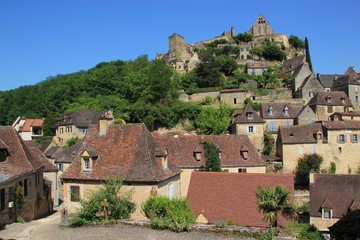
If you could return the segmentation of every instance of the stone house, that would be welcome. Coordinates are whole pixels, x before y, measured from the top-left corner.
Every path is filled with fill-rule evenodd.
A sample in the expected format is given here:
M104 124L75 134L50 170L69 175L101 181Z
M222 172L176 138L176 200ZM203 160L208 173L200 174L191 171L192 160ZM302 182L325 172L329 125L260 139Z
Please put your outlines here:
M261 103L260 117L265 121L265 130L267 130L271 132L274 136L276 139L276 135L280 126L287 126L294 125L294 121L296 117L299 113L302 108L302 106L296 106L290 103L282 102L274 102L272 103Z
M294 125L299 125L313 123L317 121L317 118L315 113L308 105L304 105L306 106L303 106L299 113L296 117L294 121Z
M329 116L329 120L332 121L341 121L356 120L360 120L360 112L358 111L354 111L350 112L336 112Z
M21 216L28 220L36 219L44 216L52 211L50 191L50 186L44 184L43 174L45 168L43 159L39 159L38 153L42 153L36 148L28 147L17 133L16 129L10 126L1 126L0 129L0 225L12 223L15 221L17 216ZM17 203L21 197L24 201L22 208Z
M238 89L225 89L220 91L220 101L224 103L226 103L232 106L242 106L246 98L247 92L246 90Z
M283 166L283 170L286 172L293 172L298 164L298 159L305 154L312 154L316 153L323 157L324 160L321 167L323 169L327 169L331 166L331 162L334 162L336 166L336 173L344 174L355 171L360 165L360 160L354 153L358 151L360 142L360 121L336 121L332 122L327 121L304 125L288 126L284 126L280 128L276 144L276 152L278 157L282 158Z
M296 68L295 68L293 73L291 75L288 84L292 90L293 94L294 97L298 98L302 98L302 89L304 81L311 75L312 75L312 73L307 62L303 62Z
M19 115L12 125L16 130L22 138L24 140L32 140L37 137L43 136L43 129L44 119L27 119L24 117L20 117Z
M307 103L316 114L318 120L323 121L328 121L330 115L335 112L348 112L352 110L352 105L350 100L344 91L334 91L332 92L317 92L313 98Z
M159 147L167 149L169 158L181 171L181 196L186 197L188 190L191 174L193 171L205 169L206 161L203 143L205 141L214 143L218 147L221 163L221 167L223 171L239 173L266 173L266 164L249 139L247 135L178 135L172 136L153 134L156 142Z
M231 133L238 135L247 135L252 143L259 152L263 149L264 136L264 132L265 122L254 109L250 104L247 104L242 110L237 113L233 113L233 119L231 127Z
M294 96L297 98L301 98L307 103L313 97L314 97L317 92L322 92L326 89L325 88L319 80L316 75L312 74L307 77L304 80L299 88L295 93Z
M106 118L109 122L113 122L113 116L111 111L105 112L98 112L93 109L84 109L80 110L65 114L57 120L57 123L51 128L55 130L56 134L53 140L57 145L65 145L68 139L75 137L82 139L85 135L87 133L88 129L91 124L99 124L100 117Z
M334 81L336 81L339 76L338 74L323 74L317 73L317 78L320 82L323 87L324 87L324 91L328 91L326 92L332 91L332 86L333 88Z
M246 65L246 73L250 75L262 75L263 73L263 72L267 71L268 67L267 63L265 62L247 62Z
M292 76L295 70L296 69L303 63L305 62L305 55L300 55L290 59L284 60L281 69L281 74L288 77Z
M80 143L78 150L72 154L72 163L64 172L61 177L63 184L64 207L69 213L73 213L80 205L77 195L84 200L94 191L99 188L102 182L111 174L124 174L124 184L121 190L133 190L132 200L136 203L136 212L130 217L133 219L143 219L147 218L141 212L141 204L149 197L151 193L157 192L157 194L172 197L180 197L180 170L173 165L170 157L166 148L159 147L150 133L144 124L137 124L115 125L107 126L100 123L100 129L96 126L90 127L88 132L84 139Z
M310 174L310 223L315 225L321 232L328 232L330 227L345 216L348 213L360 209L360 175L338 174Z
M360 106L360 96L359 92L360 86L360 76L354 71L353 67L350 67L347 71L344 76L338 77L334 82L332 87L332 91L344 91L350 100L353 106L354 110L359 110Z
M261 174L251 173L245 174L227 173L205 172L196 172L192 172L187 199L197 219L195 220L198 222L215 224L220 221L230 221L240 226L257 227L268 227L270 223L263 221L263 214L257 208L257 201L255 193L259 187L268 187L283 186L288 189L292 200L294 200L294 176L290 174ZM284 226L290 223L279 215L279 225Z

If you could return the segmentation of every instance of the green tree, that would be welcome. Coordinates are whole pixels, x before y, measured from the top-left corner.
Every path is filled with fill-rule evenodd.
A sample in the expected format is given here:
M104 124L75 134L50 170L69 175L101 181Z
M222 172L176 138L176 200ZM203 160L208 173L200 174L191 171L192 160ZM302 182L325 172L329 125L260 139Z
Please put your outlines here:
M310 53L308 40L306 36L305 38L305 47L306 61L309 65L309 69L312 71L313 71L313 67L312 66Z
M205 154L206 163L205 164L205 171L214 172L221 172L221 163L219 155L219 149L214 143L205 141L203 143Z
M320 168L323 161L323 157L317 154L305 154L298 160L298 164L295 171L296 176L295 177L295 183L299 188L303 187L308 188L309 186L309 177L310 173L318 173L320 172Z
M196 77L195 77L197 84L198 88L215 87L222 86L223 82L224 82L224 78L221 73L219 64L217 63L215 57L212 52L213 51L202 51L199 55L201 62L197 64L197 66L195 70Z
M285 59L286 59L286 55L279 47L274 44L265 44L263 47L262 56L265 60L269 60L271 61L275 60L277 61L281 61Z
M71 138L70 138L67 140L65 146L64 144L64 148L69 148L77 143L81 141L81 139L77 137L73 137Z
M294 48L299 49L303 49L304 47L304 41L299 38L299 37L292 35L290 35L289 40L289 42Z
M97 217L95 213L102 211L103 207L100 203L106 199L109 204L109 219L117 220L120 219L126 219L130 218L130 215L134 212L136 208L135 204L132 200L132 191L124 192L119 193L123 184L123 178L121 174L116 175L110 175L100 188L100 189L93 193L88 200L81 199L80 203L82 207L69 221L74 226L80 226L89 222L100 221L104 219L101 217Z
M253 35L245 32L246 33L242 33L238 34L235 36L234 37L235 42L238 44L241 42L249 42L253 40Z
M218 109L211 107L205 107L201 110L199 115L196 117L195 122L195 127L198 128L200 133L203 134L212 135L216 135L221 134L226 132L230 124L231 118L230 116L232 111L228 104L221 103L219 109Z
M220 71L226 76L232 76L234 75L234 71L238 68L237 62L231 57L227 55L221 55L217 57L216 56L215 60L217 64L220 68Z
M271 133L267 130L264 133L264 145L263 152L261 152L265 155L270 155L273 149L275 140Z
M148 198L142 205L142 209L145 214L147 218L149 218L151 223L151 227L157 229L168 229L175 232L186 231L190 231L190 225L195 222L195 217L186 199L170 199L164 196L153 195Z
M274 187L258 187L256 193L257 203L257 207L264 215L263 217L264 221L269 222L271 227L278 227L278 212L284 217L288 219L292 219L296 218L296 214L295 209L290 202L290 197L289 190L282 186L276 186Z

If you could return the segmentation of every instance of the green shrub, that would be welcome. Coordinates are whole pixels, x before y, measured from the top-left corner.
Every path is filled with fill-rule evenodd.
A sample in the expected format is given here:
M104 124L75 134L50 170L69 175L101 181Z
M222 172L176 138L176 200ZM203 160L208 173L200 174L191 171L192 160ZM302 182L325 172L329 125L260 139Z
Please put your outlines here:
M73 217L69 219L70 224L74 226L80 226L90 222L96 222L106 220L102 217L97 217L96 213L103 210L103 206L101 206L101 203L105 198L109 204L109 208L108 209L110 213L108 217L109 220L125 219L130 218L130 215L136 210L135 203L131 200L132 192L127 192L120 195L119 194L120 189L122 185L123 178L119 175L113 176L111 175L100 188L100 189L92 194L88 200L81 199L80 203L82 207Z
M188 202L184 199L170 199L164 196L150 196L141 207L146 216L151 222L151 227L155 229L168 229L175 232L186 231L190 231L190 224L193 224L195 221L195 217L189 206Z

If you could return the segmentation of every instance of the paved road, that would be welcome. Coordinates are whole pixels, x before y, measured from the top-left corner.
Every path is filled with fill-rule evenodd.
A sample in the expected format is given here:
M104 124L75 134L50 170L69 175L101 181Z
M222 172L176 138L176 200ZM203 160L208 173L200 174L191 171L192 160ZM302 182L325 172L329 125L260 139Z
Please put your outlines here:
M231 240L233 239L240 240L240 238L234 237L227 237L223 235L219 235L210 233L190 232L176 233L169 231L161 231L155 230L145 227L129 226L118 224L111 226L103 227L105 226L95 226L75 228L59 228L60 216L60 212L57 212L52 215L45 218L22 224L18 223L7 225L5 229L0 231L0 239L33 240L115 240L183 240L215 240L226 239Z

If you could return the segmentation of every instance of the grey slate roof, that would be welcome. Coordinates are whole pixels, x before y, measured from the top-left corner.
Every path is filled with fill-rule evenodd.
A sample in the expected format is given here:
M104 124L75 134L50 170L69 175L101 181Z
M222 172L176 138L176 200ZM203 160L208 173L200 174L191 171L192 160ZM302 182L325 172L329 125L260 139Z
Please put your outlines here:
M336 74L317 74L317 77L320 82L324 88L332 88L334 82L337 78L341 76L342 75Z
M281 72L289 72L293 71L300 65L305 61L305 55L301 55L294 58L286 60L283 62L281 70L283 71Z
M59 118L57 122L52 128L56 128L60 126L73 125L77 127L89 127L90 124L98 124L99 122L100 117L102 113L98 112L94 109L81 109L83 110L79 110L69 113L65 114L60 118Z

